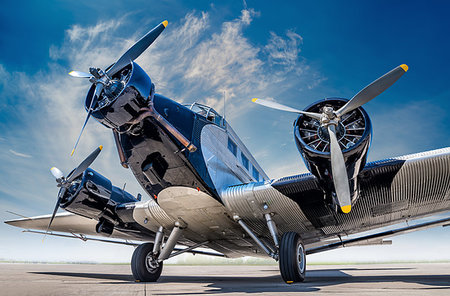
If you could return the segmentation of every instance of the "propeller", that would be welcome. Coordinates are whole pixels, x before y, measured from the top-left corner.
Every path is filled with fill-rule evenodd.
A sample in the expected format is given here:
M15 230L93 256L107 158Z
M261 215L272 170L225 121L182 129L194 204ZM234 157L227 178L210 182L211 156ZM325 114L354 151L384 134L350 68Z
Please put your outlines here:
M89 78L93 75L84 72L78 71L72 71L68 73L70 76L78 78Z
M338 199L342 212L349 213L351 209L351 204L350 191L348 183L348 177L345 163L342 151L338 142L336 134L336 126L332 124L327 126L329 134L330 142L330 148L331 164L333 181L335 188L336 195Z
M88 112L87 116L81 130L71 154L72 157L76 149L82 134L89 119L92 113L93 109L93 108L97 102L100 94L103 89L103 85L101 84L97 84L95 90Z
M90 74L79 71L73 71L69 72L69 76L80 78L89 78L90 82L96 85L92 100L89 108L88 113L79 135L70 156L74 154L82 134L89 119L100 97L102 90L111 86L112 84L112 77L118 72L137 58L151 45L167 26L168 22L165 20L146 34L125 52L106 73L102 70L98 68L90 68L89 70Z
M59 193L57 201L53 212L47 228L46 233L47 234L50 228L60 204L63 197L68 188L71 186L71 182L77 177L83 173L95 160L101 151L104 146L100 146L90 154L84 161L79 164L67 178L65 178L63 172L56 167L52 167L50 170L52 174L55 178L57 183L57 186L62 188L61 192ZM44 238L45 240L45 235Z
M168 24L167 19L150 31L144 36L125 52L113 66L107 72L108 76L112 76L124 67L130 63L130 61L134 61L138 57L151 45L162 32Z
M273 101L264 100L256 98L252 98L252 102L274 109L290 112L303 114L316 119L320 120L322 115L320 113L316 113L303 111L296 109L277 103Z
M331 107L325 106L322 113L307 112L295 109L272 101L262 100L255 98L251 100L258 104L271 108L279 110L303 114L312 118L319 120L321 126L327 128L330 140L330 147L331 169L337 200L342 212L348 214L351 210L351 201L347 170L346 167L343 154L336 135L336 129L342 116L351 111L358 108L373 99L394 84L402 75L408 71L408 65L402 64L374 81L359 92L343 106L336 111Z
M359 92L349 101L342 107L336 111L336 116L340 117L344 114L349 112L359 107L373 99L394 84L402 75L408 71L408 65L402 64L379 78L367 86Z

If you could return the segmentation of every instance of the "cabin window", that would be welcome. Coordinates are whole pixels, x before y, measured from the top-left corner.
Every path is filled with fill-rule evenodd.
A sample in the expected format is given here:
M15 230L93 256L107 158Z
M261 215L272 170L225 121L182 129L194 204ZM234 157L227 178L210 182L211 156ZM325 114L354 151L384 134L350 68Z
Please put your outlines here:
M255 180L258 181L259 181L259 173L255 167L253 165L252 167L252 174Z
M249 170L249 161L247 157L241 152L241 158L243 166L248 170Z
M236 157L237 155L237 146L229 137L228 139L228 148Z

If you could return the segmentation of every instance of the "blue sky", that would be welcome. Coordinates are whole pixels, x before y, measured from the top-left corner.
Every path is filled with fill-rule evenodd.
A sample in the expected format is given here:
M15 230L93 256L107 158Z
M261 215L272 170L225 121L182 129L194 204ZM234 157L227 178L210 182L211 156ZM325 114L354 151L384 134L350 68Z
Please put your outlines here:
M90 66L106 68L143 34L165 19L169 21L168 27L153 45L137 61L147 72L155 83L158 92L180 102L197 101L208 104L222 112L222 92L227 91L227 119L270 177L274 178L304 172L305 168L294 143L292 125L296 116L250 104L251 97L270 98L299 109L325 97L351 97L367 84L398 65L405 63L411 68L393 87L365 106L372 120L374 135L368 160L373 160L450 146L448 123L450 62L448 55L450 51L450 22L447 17L450 4L444 1L319 1L228 1L76 1L5 1L0 12L0 196L0 220L15 218L4 211L9 210L30 216L51 213L58 192L48 168L55 165L67 173L98 145L103 144L105 148L92 167L120 186L126 182L128 191L135 194L142 191L130 172L120 167L110 132L93 120L88 125L75 157L68 156L84 119L83 101L89 85L84 81L71 78L66 74L72 69L87 71ZM39 236L20 233L19 229L0 224L0 258L38 260L128 261L132 248L79 242L49 237L43 245ZM450 233L443 228L394 238L394 246L347 249L312 256L312 260L368 260L372 258L407 259L450 259L448 252L443 252L450 242Z

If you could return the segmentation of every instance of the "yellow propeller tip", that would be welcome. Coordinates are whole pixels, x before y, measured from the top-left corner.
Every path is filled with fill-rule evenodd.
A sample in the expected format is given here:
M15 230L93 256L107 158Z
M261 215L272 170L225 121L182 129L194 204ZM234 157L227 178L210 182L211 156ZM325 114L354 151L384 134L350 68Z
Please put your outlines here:
M409 68L408 67L406 64L404 64L400 65L401 68L406 72L407 72Z
M341 208L342 212L347 214L348 213L351 211L351 205L345 205L347 206L342 206Z
M165 28L168 24L168 21L166 20L161 23L164 25Z
M252 102L256 102L258 99L259 98L254 98L253 97Z
M71 71L67 74L71 75L74 71Z
M100 144L99 149L102 150L103 148L102 144L101 146Z
M75 151L75 149L73 149L71 153L71 155L72 157Z

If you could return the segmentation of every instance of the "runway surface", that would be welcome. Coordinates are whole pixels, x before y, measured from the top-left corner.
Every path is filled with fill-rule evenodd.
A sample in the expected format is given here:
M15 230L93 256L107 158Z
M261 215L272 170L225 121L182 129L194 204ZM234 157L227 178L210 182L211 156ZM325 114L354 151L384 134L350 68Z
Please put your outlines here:
M349 295L450 295L450 263L402 264L348 265L338 266L332 265L308 266L307 281L300 284L286 285L281 280L277 266L164 266L162 277L157 283L134 283L129 265L115 265L9 264L0 264L0 295L169 295L215 295L219 294L236 295L261 294L268 295L293 295L300 292L315 295L319 293Z

